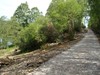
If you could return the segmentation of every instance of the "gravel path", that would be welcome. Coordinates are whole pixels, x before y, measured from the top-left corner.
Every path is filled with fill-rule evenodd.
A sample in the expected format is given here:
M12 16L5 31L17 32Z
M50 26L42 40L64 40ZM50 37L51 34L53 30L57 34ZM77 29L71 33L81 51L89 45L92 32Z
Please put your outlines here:
M81 41L72 47L67 51L63 52L55 57L54 57L47 62L43 64L33 72L31 73L26 74L29 75L100 75L100 45L97 38L91 30L89 30L89 31Z

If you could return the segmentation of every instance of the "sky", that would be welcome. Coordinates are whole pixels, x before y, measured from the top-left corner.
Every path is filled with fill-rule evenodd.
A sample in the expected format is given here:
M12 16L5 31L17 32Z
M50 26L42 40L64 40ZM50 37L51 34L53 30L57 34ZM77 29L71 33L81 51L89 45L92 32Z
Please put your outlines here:
M88 16L86 17L84 17L82 22L87 28L88 26L88 25L90 17Z
M17 8L21 3L25 3L27 1L28 4L30 9L33 7L39 7L37 8L41 11L39 12L43 12L43 15L45 15L46 11L48 8L50 4L50 2L53 0L0 0L0 18L2 16L6 16L7 18L11 18L9 17L13 16L14 13Z

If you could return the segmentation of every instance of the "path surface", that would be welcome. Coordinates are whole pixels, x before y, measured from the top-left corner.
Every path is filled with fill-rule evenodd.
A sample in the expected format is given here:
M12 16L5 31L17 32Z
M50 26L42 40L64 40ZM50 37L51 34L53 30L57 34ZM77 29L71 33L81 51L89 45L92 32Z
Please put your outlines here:
M89 30L89 31L85 36L85 38L82 38L84 39L72 47L67 51L63 52L55 57L51 59L47 62L43 64L33 72L28 74L29 75L100 75L100 45L97 39L97 38L91 30Z

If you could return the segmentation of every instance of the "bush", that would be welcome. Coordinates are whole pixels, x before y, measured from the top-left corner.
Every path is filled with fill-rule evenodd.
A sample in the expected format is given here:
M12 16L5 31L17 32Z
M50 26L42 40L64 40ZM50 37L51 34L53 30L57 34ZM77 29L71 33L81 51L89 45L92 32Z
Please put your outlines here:
M49 23L48 25L42 27L40 31L40 33L44 35L46 39L46 42L50 43L55 42L56 42L57 38L58 38L58 34L56 29L55 28L52 24L53 23Z
M20 49L23 51L26 50L32 50L33 49L34 50L40 48L40 47L42 43L43 40L44 42L45 37L42 35L38 33L38 32L41 27L41 25L38 25L32 24L22 30L20 34L19 40L19 44L18 44Z
M40 48L42 44L43 45L45 43L49 43L56 42L57 38L58 38L58 34L56 29L52 24L49 19L49 18L41 16L41 17L38 18L35 22L31 24L27 27L23 28L24 29L20 32L19 36L19 40L18 44L19 48L23 51L28 51L26 50L30 51L28 50L34 50Z
M81 28L80 23L79 25L75 25L74 28L75 31L77 32L81 32Z
M47 26L48 22L49 24L49 19L47 17L41 16L39 17L38 18L35 22L31 24L27 27L23 28L24 29L20 32L19 37L18 45L21 50L24 51L29 50L33 50L37 49L41 47L41 45L45 43L47 38L45 34L44 36L44 33L41 33L41 31L43 28L43 27ZM45 32L47 31L45 30L44 30Z

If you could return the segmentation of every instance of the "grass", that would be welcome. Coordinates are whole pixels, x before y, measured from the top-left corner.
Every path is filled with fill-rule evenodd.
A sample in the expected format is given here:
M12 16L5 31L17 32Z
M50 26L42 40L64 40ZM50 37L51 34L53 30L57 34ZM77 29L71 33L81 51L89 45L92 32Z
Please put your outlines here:
M5 49L1 49L0 52L0 58L5 57L8 55L12 54L12 52L18 47L12 47Z

